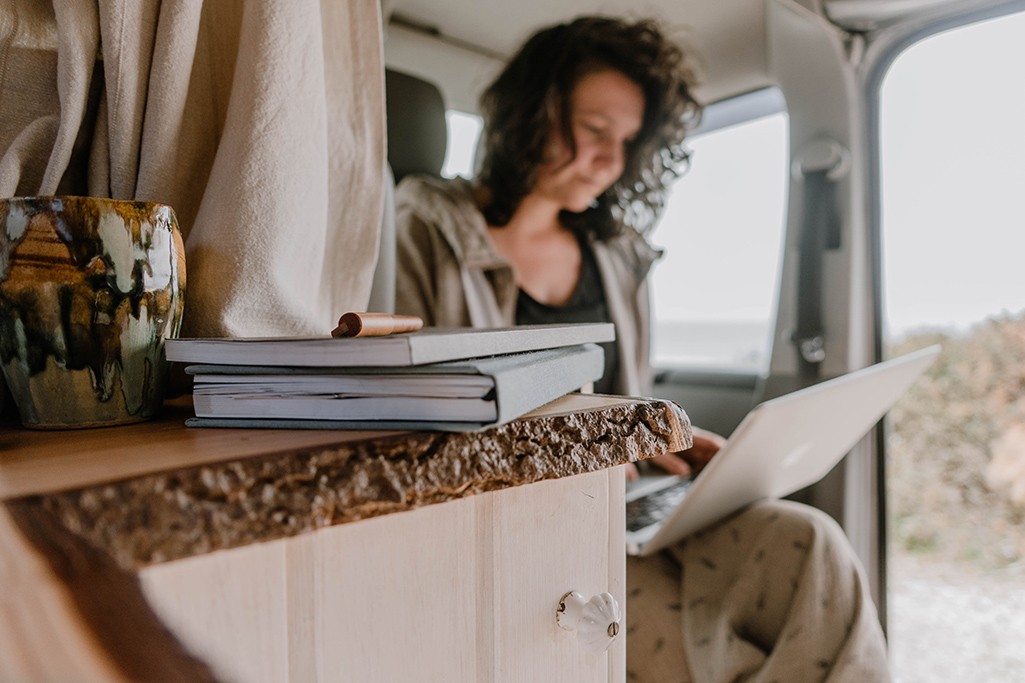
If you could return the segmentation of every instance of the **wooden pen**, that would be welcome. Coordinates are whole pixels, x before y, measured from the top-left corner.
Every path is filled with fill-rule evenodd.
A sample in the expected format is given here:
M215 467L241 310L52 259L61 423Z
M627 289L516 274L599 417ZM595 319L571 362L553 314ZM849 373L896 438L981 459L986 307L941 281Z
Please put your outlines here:
M347 312L339 318L338 325L331 333L333 337L352 337L385 336L419 330L423 327L423 320L416 316L400 315L366 312Z

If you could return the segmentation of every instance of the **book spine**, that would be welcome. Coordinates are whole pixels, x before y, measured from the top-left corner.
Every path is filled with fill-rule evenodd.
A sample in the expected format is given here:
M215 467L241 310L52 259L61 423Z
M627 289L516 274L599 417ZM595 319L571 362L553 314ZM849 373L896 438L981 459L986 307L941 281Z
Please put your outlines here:
M498 414L496 424L508 422L549 402L601 378L604 370L604 351L594 343L554 350L530 365L522 365L493 371Z

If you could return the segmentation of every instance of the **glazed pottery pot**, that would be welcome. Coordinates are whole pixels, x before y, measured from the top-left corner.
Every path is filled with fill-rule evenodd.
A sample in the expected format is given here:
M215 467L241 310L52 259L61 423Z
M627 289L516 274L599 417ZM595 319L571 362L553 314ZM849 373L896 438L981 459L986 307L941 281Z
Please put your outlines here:
M167 368L163 341L178 334L184 306L185 272L184 247L172 208L162 204L82 197L29 197L0 200L0 365L24 426L44 429L100 426L139 421L156 415L162 402Z

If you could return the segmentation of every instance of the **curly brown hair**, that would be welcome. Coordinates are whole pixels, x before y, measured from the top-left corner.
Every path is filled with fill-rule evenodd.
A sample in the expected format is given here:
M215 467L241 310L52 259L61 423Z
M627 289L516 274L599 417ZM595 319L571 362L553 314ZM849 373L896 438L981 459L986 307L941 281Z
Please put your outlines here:
M559 126L573 156L576 152L571 129L570 94L583 75L610 68L621 72L641 87L645 98L644 118L640 132L628 147L623 174L591 207L581 213L561 212L561 223L579 234L591 234L602 240L618 234L625 225L645 234L653 227L664 205L667 186L685 170L689 155L683 144L686 133L698 123L702 108L692 93L695 76L681 48L668 39L652 19L629 22L615 17L587 16L541 30L532 35L480 98L484 120L483 157L478 176L481 184L488 192L487 204L482 208L489 225L505 226L522 200L534 187L537 172L554 127Z

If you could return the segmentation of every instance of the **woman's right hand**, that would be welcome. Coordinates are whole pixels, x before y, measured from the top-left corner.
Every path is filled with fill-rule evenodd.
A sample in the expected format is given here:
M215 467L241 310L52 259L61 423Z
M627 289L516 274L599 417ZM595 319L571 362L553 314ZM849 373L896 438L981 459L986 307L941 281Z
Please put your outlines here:
M692 427L693 439L692 447L678 454L689 466L691 472L697 475L726 443L726 438L716 433L696 427Z
M719 434L693 426L692 448L676 453L666 453L653 457L648 461L667 473L682 476L688 476L698 473L712 458L725 443L726 439ZM639 476L636 464L630 463L625 471L626 480L634 480Z
M692 469L688 462L682 457L682 453L667 453L655 456L645 461L653 464L668 474L683 476L690 476ZM639 471L636 463L627 463L625 466L625 476L626 480L636 480L639 476Z

